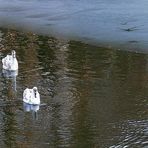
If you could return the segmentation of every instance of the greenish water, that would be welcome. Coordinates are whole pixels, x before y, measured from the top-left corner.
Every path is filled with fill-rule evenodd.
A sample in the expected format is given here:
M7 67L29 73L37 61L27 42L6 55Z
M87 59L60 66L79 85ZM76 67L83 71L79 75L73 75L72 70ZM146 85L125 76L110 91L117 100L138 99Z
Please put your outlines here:
M148 94L148 58L147 54L137 53L97 47L74 41L64 42L45 36L39 36L29 33L24 33L5 29L0 43L0 57L3 58L6 54L10 53L11 49L15 49L17 54L17 58L19 62L19 70L17 78L6 78L1 71L0 84L0 147L7 148L18 148L22 147L29 148L51 147L90 148L112 148L135 147L139 148L148 146L148 102L147 98ZM23 90L27 87L32 87L37 86L41 95L41 105L36 113L33 111L27 112L23 106L22 97ZM2 64L0 68L2 72Z

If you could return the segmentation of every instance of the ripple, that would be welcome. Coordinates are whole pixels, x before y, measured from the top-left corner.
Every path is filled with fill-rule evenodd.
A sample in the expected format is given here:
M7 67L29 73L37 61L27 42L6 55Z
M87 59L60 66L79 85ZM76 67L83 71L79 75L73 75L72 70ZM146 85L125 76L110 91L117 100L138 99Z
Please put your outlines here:
M128 121L123 123L119 126L115 126L115 128L119 128L121 132L121 136L119 137L118 138L120 142L117 144L113 146L110 146L110 148L117 147L144 147L146 146L148 142L147 143L148 129L148 120L142 120L140 121Z
M69 147L108 147L112 148L116 147L146 147L147 143L148 130L147 109L147 90L148 86L147 81L147 77L148 73L147 68L147 55L143 54L135 54L133 53L98 47L74 41L69 42L68 44L62 43L58 40L45 36L28 33L28 34L8 29L4 31L2 43L6 49L5 53L15 47L19 64L19 72L16 81L17 91L15 92L12 88L13 81L0 76L0 105L1 114L0 119L0 125L4 136L0 137L1 142L9 139L10 143L21 143L25 148L28 143L33 147L44 146L47 142L52 147L68 146ZM38 112L38 119L34 120L32 116L32 112L24 112L22 105L22 95L24 88L37 86L41 96L41 108ZM12 135L18 138L11 139ZM0 55L4 55L3 50ZM13 147L9 145L8 147Z
M2 7L4 8L0 8L0 11L3 12L17 12L26 11L28 10L22 7Z
M36 14L25 16L28 18L40 18L47 17L49 15L45 13L41 14L43 13L38 13L40 14Z

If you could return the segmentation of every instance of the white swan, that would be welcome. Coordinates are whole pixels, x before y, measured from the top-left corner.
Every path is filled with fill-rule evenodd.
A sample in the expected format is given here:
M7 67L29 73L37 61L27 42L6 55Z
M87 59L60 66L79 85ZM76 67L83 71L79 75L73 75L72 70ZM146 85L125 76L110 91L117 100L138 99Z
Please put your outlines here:
M40 103L40 95L38 91L37 87L33 87L33 89L26 88L23 93L23 101L26 103L35 105L39 105Z
M11 55L8 55L2 59L3 69L13 71L18 70L18 62L16 58L16 54L15 50L12 50L12 51Z

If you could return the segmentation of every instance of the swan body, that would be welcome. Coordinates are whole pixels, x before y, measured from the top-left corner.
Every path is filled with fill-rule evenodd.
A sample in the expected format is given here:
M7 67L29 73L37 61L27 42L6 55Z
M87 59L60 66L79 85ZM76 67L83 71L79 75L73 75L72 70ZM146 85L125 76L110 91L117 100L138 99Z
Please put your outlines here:
M33 89L26 88L23 93L23 102L34 105L39 105L40 103L40 95L37 89L37 87L33 87Z
M8 55L2 59L3 69L13 71L18 70L18 62L16 58L16 53L13 49L11 55Z

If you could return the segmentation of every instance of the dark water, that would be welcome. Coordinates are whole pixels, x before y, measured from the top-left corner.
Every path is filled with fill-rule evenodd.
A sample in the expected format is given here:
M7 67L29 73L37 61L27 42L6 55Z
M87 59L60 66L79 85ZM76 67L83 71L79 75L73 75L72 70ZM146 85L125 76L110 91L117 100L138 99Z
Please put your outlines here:
M17 54L17 58L19 62L19 70L17 78L6 78L2 73L0 79L0 147L5 148L42 148L56 147L87 148L147 148L148 146L148 97L148 57L146 54L134 53L126 51L122 51L91 46L80 42L71 41L67 43L61 42L53 38L49 38L45 36L38 36L30 33L26 34L10 30L3 30L3 36L0 45L0 57L2 58L14 48ZM27 87L32 87L37 86L41 95L41 105L37 112L31 111L26 111L23 105L22 98L23 90ZM2 72L2 64L0 68Z
M86 42L95 45L101 45L105 47L109 46L118 49L130 50L134 51L143 52L148 52L148 33L148 18L147 20L148 13L147 9L148 4L147 0L97 0L0 0L0 26L5 27L16 28L22 30L27 30L39 33L46 34L62 38L68 39L73 39Z

